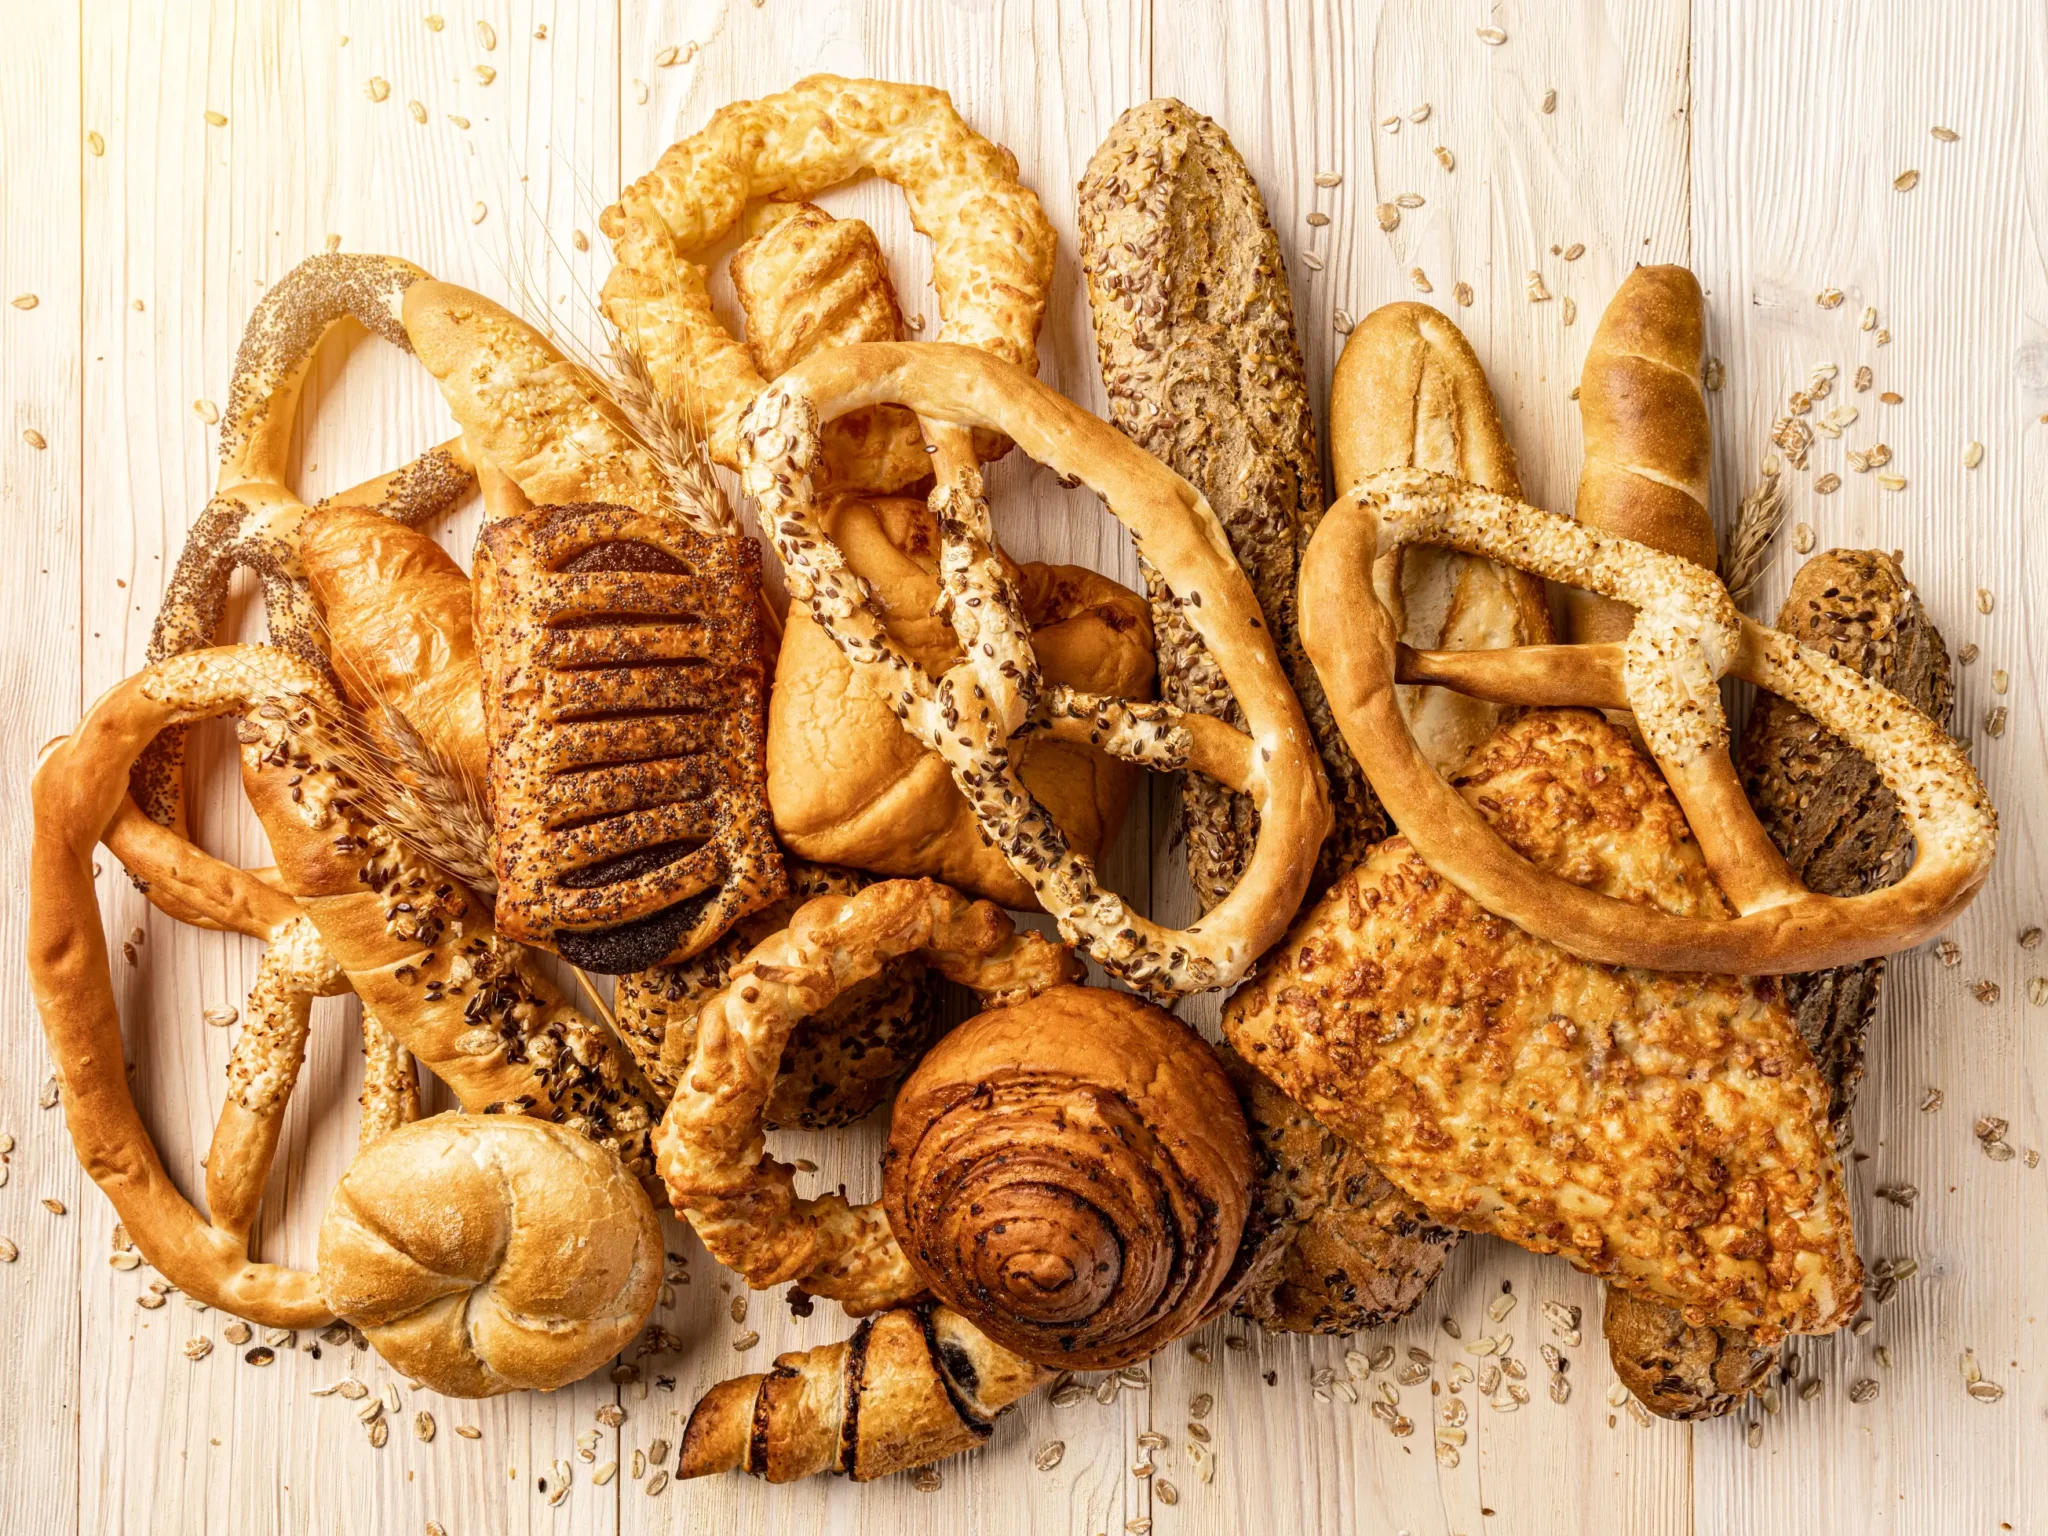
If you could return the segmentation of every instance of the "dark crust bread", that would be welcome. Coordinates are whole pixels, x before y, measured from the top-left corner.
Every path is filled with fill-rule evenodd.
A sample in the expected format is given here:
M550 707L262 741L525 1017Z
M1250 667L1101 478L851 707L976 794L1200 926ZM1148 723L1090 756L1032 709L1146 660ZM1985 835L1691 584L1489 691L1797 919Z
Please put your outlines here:
M1744 789L1796 878L1823 895L1854 895L1884 886L1902 875L1912 848L1892 797L1867 761L1784 700L1760 695L1737 757ZM1778 629L1899 693L1938 722L1946 722L1953 699L1949 652L1894 557L1878 551L1831 550L1801 568L1778 618ZM1645 1405L1665 1418L1694 1419L1724 1415L1760 1385L1776 1355L1739 1330L1690 1328L1677 1311L1610 1289L1604 1326L1616 1372ZM1830 1119L1846 1142L1848 1110L1863 1073L1863 1044L1880 995L1884 963L1881 959L1783 979L1784 995L1830 1091Z
M1095 154L1079 188L1079 243L1111 418L1123 432L1193 484L1209 500L1252 587L1319 748L1332 790L1336 829L1323 848L1314 891L1386 833L1386 818L1332 721L1320 681L1299 645L1295 617L1299 559L1324 509L1323 481L1288 279L1277 239L1253 178L1220 126L1177 101L1162 97L1124 112ZM1182 793L1190 879L1206 911L1234 887L1256 838L1250 801L1199 775L1188 775ZM1162 697L1170 703L1244 725L1230 690L1171 596L1149 570Z
M744 915L778 898L788 887L772 832L765 793L765 668L759 624L759 547L751 539L702 536L667 518L617 505L545 506L486 526L476 556L476 603L491 745L489 798L495 832L499 928L519 941L553 948L584 968L618 974L698 953Z
M1400 1193L1361 1153L1299 1105L1227 1045L1216 1048L1245 1113L1253 1141L1256 1184L1236 1270L1225 1286L1233 1310L1276 1331L1344 1335L1395 1321L1412 1311L1433 1283L1462 1234L1430 1221L1420 1206Z

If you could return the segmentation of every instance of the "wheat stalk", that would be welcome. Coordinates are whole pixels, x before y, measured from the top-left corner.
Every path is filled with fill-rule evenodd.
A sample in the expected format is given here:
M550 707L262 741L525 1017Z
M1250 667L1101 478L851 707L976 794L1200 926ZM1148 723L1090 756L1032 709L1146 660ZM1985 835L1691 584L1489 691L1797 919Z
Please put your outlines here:
M743 532L730 501L715 475L702 436L689 409L680 407L658 387L643 351L630 337L607 321L610 332L609 359L595 381L626 422L632 434L652 458L662 478L670 510L701 533L730 538Z
M349 715L325 720L337 762L366 800L366 809L393 835L485 897L495 897L497 882L491 861L492 835L480 788L460 765L449 761L428 744L401 710L381 699L374 704L382 728L381 737L370 730L366 720Z
M1724 563L1725 583L1733 602L1739 607L1745 603L1770 565L1771 548L1785 516L1785 502L1779 462L1774 454L1765 460L1762 480L1742 499Z

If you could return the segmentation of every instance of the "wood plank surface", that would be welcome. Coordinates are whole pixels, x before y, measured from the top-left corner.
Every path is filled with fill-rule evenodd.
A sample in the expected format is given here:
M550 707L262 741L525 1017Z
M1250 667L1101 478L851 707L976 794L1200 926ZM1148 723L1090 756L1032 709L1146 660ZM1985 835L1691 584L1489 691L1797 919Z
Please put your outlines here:
M0 1275L17 1323L0 1342L0 1530L726 1531L1192 1532L1933 1532L2024 1529L2048 1507L2043 1346L2048 1175L2048 1048L2028 986L2048 965L2017 936L2044 916L2039 649L2026 615L2047 596L2048 142L2033 98L2048 66L2048 11L2012 0L1967 9L1739 0L1726 5L1302 0L450 0L439 11L346 0L212 0L182 8L89 0L77 9L23 4L0 60L0 183L12 214L0 243L0 298L35 292L36 308L0 310L0 493L21 553L0 570L0 694L18 722L0 810L10 896L0 935L21 953L29 766L37 749L140 660L168 568L210 488L215 442L200 402L219 401L248 309L293 262L326 246L393 253L510 301L587 343L608 258L595 219L619 187L721 106L821 70L942 85L978 129L1012 148L1062 238L1040 374L1094 411L1104 405L1074 243L1073 186L1118 112L1172 94L1221 121L1260 181L1288 260L1314 398L1325 395L1347 315L1420 294L1459 320L1489 371L1532 500L1568 508L1582 455L1572 389L1602 304L1636 261L1689 261L1705 282L1725 388L1714 397L1716 514L1726 524L1790 392L1826 361L1860 417L1789 478L1790 512L1819 542L1899 548L1952 647L1975 644L1956 714L2000 805L2004 846L1989 889L1948 938L1894 964L1855 1121L1857 1222L1864 1257L1918 1260L1866 1334L1805 1342L1777 1409L1696 1427L1639 1423L1611 1402L1596 1282L1494 1241L1468 1240L1415 1318L1354 1340L1282 1338L1230 1321L1170 1349L1109 1403L1023 1403L985 1450L940 1464L938 1485L635 1480L632 1453L669 1443L705 1385L849 1330L834 1306L794 1318L780 1293L741 1294L678 1226L668 1236L686 1274L654 1319L679 1346L627 1357L640 1378L466 1405L409 1389L373 1355L303 1334L259 1369L212 1311L139 1307L152 1273L109 1266L111 1211L74 1162L57 1113L36 1108L49 1067L19 973L0 1050L0 1131L11 1135L0 1227L21 1253ZM199 1015L247 991L257 947L153 915L108 858L100 895L110 938L144 933L117 978L138 1100L170 1168L196 1192L231 1038ZM360 333L324 350L307 391L296 483L308 495L350 484L448 435L448 415L418 364ZM309 1266L320 1208L354 1148L355 1006L323 1002L258 1234L264 1257ZM1463 1338L1512 1333L1533 1402L1512 1415L1475 1406L1456 1466L1433 1456L1431 1383L1391 1383L1415 1432L1402 1437L1311 1377L1347 1379L1346 1348L1428 1351L1440 1382L1462 1350ZM1013 454L989 479L1010 552L1138 578L1128 540L1094 500ZM1162 786L1105 863L1110 883L1169 919L1193 914ZM195 746L195 829L208 848L251 865L266 859L219 730ZM927 252L894 188L867 182L821 200L876 227L905 303L937 325ZM877 1193L878 1125L775 1141L859 1198ZM1567 1404L1548 1397L1543 1300L1584 1309ZM401 1391L388 1445L373 1449L352 1401L309 1394L349 1375ZM1214 1394L1215 1480L1196 1477L1183 1428L1193 1394ZM1888 494L1841 457L1883 439L1908 486ZM1754 612L1772 613L1796 564L1790 527ZM1971 1129L1986 1114L2008 1119L2012 1161L1986 1157ZM1970 1348L2004 1399L1971 1401L1958 1362ZM260 636L260 606L239 586L230 627ZM1167 1437L1150 1480L1130 1474L1148 1430ZM475 507L441 532L466 562ZM1901 1180L1921 1190L1910 1210L1874 1198ZM1419 196L1385 232L1375 205Z

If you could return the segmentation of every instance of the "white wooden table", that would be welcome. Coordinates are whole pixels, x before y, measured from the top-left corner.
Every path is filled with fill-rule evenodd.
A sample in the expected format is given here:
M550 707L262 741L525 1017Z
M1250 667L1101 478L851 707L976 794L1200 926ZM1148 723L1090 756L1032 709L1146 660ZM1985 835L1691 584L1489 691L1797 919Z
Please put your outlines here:
M1428 289L1464 325L1492 376L1533 499L1568 508L1581 452L1571 390L1600 309L1633 262L1687 262L1710 293L1717 517L1754 481L1781 401L1820 363L1875 370L1859 422L1790 477L1790 517L1829 543L1897 547L1953 648L1970 648L1957 710L2004 816L2000 867L1942 958L1931 948L1898 960L1872 1040L1851 1176L1864 1255L1919 1261L1868 1332L1799 1346L1819 1395L1699 1427L1639 1423L1611 1405L1594 1282L1491 1241L1468 1241L1418 1315L1368 1343L1447 1350L1444 1316L1475 1332L1505 1281L1522 1300L1506 1324L1534 1360L1543 1298L1586 1309L1570 1402L1478 1415L1459 1467L1432 1460L1426 1386L1403 1389L1421 1432L1397 1441L1361 1407L1316 1400L1308 1377L1346 1344L1210 1329L1213 1365L1176 1346L1113 1405L1026 1403L982 1453L944 1463L938 1490L826 1480L777 1489L734 1476L648 1491L652 1475L597 1486L575 1443L607 1402L627 1412L595 1451L599 1463L667 1439L709 1382L846 1328L831 1305L796 1321L774 1294L754 1298L744 1355L715 1266L675 1230L695 1278L657 1318L684 1346L642 1363L643 1380L469 1405L412 1394L441 1432L373 1449L347 1403L308 1394L352 1371L375 1388L394 1378L375 1358L303 1338L265 1370L225 1343L195 1364L181 1346L230 1322L182 1303L138 1309L149 1273L109 1267L111 1210L74 1162L59 1112L37 1107L50 1070L20 969L6 973L0 1127L12 1139L0 1223L20 1258L0 1268L0 1526L7 1531L378 1531L899 1530L1228 1532L2038 1532L2048 1518L2048 1176L2025 1149L2048 1148L2048 1011L2027 1000L2048 959L2016 936L2047 916L2039 841L2048 824L2035 600L2048 592L2048 140L2040 113L2048 12L2037 0L1849 5L1845 0L1501 0L588 0L437 0L417 0L222 0L184 5L8 0L0 50L0 291L36 297L0 311L1 698L7 715L0 950L22 953L29 763L99 692L138 666L168 567L212 480L214 437L194 403L221 397L242 322L267 283L335 238L501 295L521 283L581 335L608 257L573 246L615 190L718 106L821 70L935 83L1016 155L1063 237L1042 371L1085 405L1103 406L1073 244L1073 186L1116 114L1153 94L1174 94L1220 119L1257 174L1288 253L1311 380L1328 385L1336 317ZM199 1013L245 992L256 948L154 916L108 861L101 889L109 934L147 934L118 980L139 1096L169 1165L194 1188L230 1042ZM448 435L447 414L419 368L371 341L323 355L308 394L300 489L338 488ZM307 1265L319 1211L353 1144L355 1056L349 1006L323 1003L260 1236L264 1254ZM1096 504L1014 458L996 473L998 519L1016 555L1081 560L1133 580L1128 543ZM1111 873L1165 913L1188 909L1161 800L1138 810ZM200 744L197 826L216 852L263 863L220 732ZM928 259L891 189L864 186L826 199L873 222L894 256L907 307L933 314ZM860 1194L873 1188L873 1130L797 1143ZM1201 1485L1179 1448L1190 1393L1214 1392L1218 1475ZM1815 481L1881 437L1908 485L1894 495L1854 472L1828 497ZM1139 1435L1156 1426L1177 1504L1130 1474ZM1971 1127L2001 1115L2020 1158L1985 1157ZM2006 1396L1966 1398L1958 1360L1970 1348ZM1757 611L1773 612L1794 564L1789 526ZM1383 235L1372 208L1410 191L1426 199ZM539 1490L561 1457L575 1475L558 1504ZM1873 1198L1892 1180L1919 1186L1910 1210ZM1038 1473L1033 1450L1058 1437L1065 1459ZM474 506L446 534L465 554Z

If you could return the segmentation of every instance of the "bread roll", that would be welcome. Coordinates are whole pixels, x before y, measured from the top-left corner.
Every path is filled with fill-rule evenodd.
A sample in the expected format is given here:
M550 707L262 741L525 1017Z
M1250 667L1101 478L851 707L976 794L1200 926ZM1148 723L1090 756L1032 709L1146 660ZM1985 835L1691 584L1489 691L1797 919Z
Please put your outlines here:
M944 761L905 731L888 704L863 685L839 649L801 604L791 609L769 702L767 765L769 803L783 844L802 858L904 877L930 877L1008 907L1036 909L1031 888L984 836ZM1011 568L1045 684L1142 700L1152 694L1151 630L1141 598L1085 568L1033 564ZM825 510L826 527L851 569L872 584L890 634L934 677L959 659L959 642L949 622L931 611L938 592L938 535L928 506L914 499L841 497ZM1115 840L1139 771L1088 746L1040 737L1019 743L1023 777L1078 853L1096 860Z
M1482 368L1465 337L1448 317L1425 303L1399 302L1376 309L1355 327L1344 347L1333 378L1329 416L1332 460L1339 495L1382 470L1412 467L1455 476L1484 488L1521 497L1515 463ZM1418 547L1401 552L1398 591L1401 640L1420 649L1487 649L1549 642L1552 631L1543 582L1529 574L1453 550ZM1417 743L1438 771L1453 772L1503 718L1505 708L1434 687L1409 687L1399 696Z
M380 726L376 705L396 710L438 759L480 787L486 782L487 762L481 667L477 657L469 576L432 538L380 514L352 507L324 506L310 513L302 527L301 558L325 622L334 670L352 704L363 711L373 732Z
M1745 733L1737 760L1745 790L1796 879L1824 895L1854 895L1892 883L1903 871L1912 846L1892 794L1879 782L1873 766L1784 699L1762 694ZM1806 645L1898 692L1937 721L1946 722L1953 698L1947 647L1894 558L1877 551L1833 550L1812 558L1795 576L1777 626ZM1603 1327L1617 1374L1653 1412L1676 1419L1699 1419L1727 1414L1761 1383L1778 1354L1743 1330L1689 1326L1682 1314L1649 1298L1609 1290ZM1782 979L1781 988L1830 1093L1829 1115L1839 1138L1847 1139L1847 1114L1863 1073L1863 1043L1878 1002L1885 961L1877 960Z
M1111 1369L1144 1359L1198 1324L1231 1268L1244 1227L1253 1166L1250 1140L1234 1091L1210 1047L1174 1016L1129 994L1068 985L975 1017L941 1040L907 1081L896 1102L883 1180L889 1225L921 1280L999 1345L1041 1365L1080 1370Z
M1715 538L1707 497L1712 442L1701 381L1704 346L1704 300L1695 276L1680 266L1644 266L1632 271L1604 312L1583 366L1579 397L1586 451L1575 515L1586 525L1680 556L1710 570L1718 567ZM1580 642L1614 640L1627 635L1634 618L1626 604L1573 589L1564 596L1570 639Z
M1080 189L1080 246L1110 415L1119 429L1196 487L1211 504L1247 577L1316 742L1332 793L1335 827L1323 849L1312 891L1386 833L1385 817L1331 719L1319 680L1297 642L1295 573L1326 501L1287 271L1256 182L1221 127L1177 100L1162 97L1125 111L1092 158ZM1189 876L1205 911L1235 887L1256 839L1251 801L1198 774L1187 774L1181 787ZM1244 726L1237 702L1176 602L1148 570L1164 700Z
M357 1325L396 1370L452 1397L485 1397L522 1389L551 1390L584 1377L629 1343L652 1309L663 1271L662 1232L648 1197L609 1152L563 1128L521 1116L444 1114L397 1129L360 1154L334 1191L319 1231L321 1288L338 1316Z

